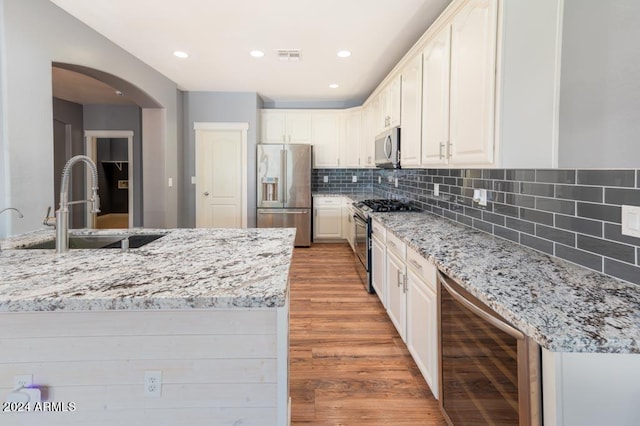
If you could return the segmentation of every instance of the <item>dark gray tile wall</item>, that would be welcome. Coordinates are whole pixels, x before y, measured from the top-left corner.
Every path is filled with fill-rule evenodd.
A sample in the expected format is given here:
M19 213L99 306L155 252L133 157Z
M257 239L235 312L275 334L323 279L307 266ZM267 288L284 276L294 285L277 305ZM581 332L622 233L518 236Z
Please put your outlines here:
M312 191L316 193L333 193L337 192L342 193L363 193L372 191L372 182L373 170L369 169L312 169ZM353 182L353 176L356 176L357 182ZM324 181L326 177L327 182Z
M342 192L371 192L382 198L391 198L404 200L420 210L429 211L475 228L612 276L640 284L640 239L621 235L621 204L640 206L640 170L510 169L414 169L388 170L355 169L351 170L314 170L314 176L329 175L331 184L334 173L336 189ZM488 205L484 208L473 201L473 189L488 189ZM359 183L354 185L346 181L354 173L358 173ZM440 195L435 197L433 193L435 183L439 184ZM364 189L367 181L370 186Z

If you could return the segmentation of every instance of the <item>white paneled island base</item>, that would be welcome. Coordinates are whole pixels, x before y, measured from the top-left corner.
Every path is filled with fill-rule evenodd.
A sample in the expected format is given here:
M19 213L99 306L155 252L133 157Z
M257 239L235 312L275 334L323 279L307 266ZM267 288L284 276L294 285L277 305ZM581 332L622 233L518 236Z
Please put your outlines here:
M66 406L72 402L76 410L59 412L0 412L1 425L37 424L42 425L221 425L232 424L255 425L287 425L288 392L287 387L288 306L274 309L227 309L170 311L37 312L33 313L0 313L0 394L6 397L12 389L14 374L33 374L34 382L46 395L46 399ZM162 371L161 397L146 397L144 390L144 371Z

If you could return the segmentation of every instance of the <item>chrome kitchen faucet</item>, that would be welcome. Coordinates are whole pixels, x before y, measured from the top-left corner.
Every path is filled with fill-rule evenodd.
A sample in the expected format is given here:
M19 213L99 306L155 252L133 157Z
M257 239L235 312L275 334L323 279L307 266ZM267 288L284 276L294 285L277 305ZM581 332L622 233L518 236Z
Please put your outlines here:
M89 156L81 155L77 155L68 160L63 169L62 176L59 208L56 212L56 253L63 253L69 250L68 232L69 222L69 206L75 204L88 203L91 207L90 213L96 213L100 212L100 201L98 193L98 175L96 166ZM70 202L68 200L69 184L72 167L79 161L84 161L91 170L92 180L92 195L90 199Z

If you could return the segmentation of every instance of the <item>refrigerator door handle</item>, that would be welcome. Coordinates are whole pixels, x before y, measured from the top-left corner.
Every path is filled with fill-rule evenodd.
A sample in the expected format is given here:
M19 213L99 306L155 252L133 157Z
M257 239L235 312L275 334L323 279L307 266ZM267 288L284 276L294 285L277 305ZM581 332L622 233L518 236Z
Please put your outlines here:
M286 165L287 158L287 154L286 149L281 150L282 166L282 170L281 170L283 182L283 203L286 204L287 202L287 192L288 191L287 184L288 186L287 179L287 163Z
M258 211L258 214L270 214L268 215L277 214L307 214L310 212L307 210L287 211L272 209L274 210L266 211Z

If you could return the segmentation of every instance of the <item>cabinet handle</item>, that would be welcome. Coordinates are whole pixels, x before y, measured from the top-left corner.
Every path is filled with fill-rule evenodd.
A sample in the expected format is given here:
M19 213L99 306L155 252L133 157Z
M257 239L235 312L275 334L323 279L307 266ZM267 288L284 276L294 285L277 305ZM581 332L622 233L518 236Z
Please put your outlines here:
M445 143L443 142L441 142L439 148L439 158L440 160L444 159L444 155L443 151L445 147Z
M405 274L403 274L403 292L406 293L407 293L408 288L407 287L407 275Z
M399 287L402 281L401 278L401 274L400 270L397 270L397 287Z
M447 141L447 158L450 159L452 158L452 143L449 141Z
M422 265L420 264L416 261L412 259L409 260L409 261L416 269L421 270L422 270Z

